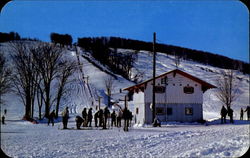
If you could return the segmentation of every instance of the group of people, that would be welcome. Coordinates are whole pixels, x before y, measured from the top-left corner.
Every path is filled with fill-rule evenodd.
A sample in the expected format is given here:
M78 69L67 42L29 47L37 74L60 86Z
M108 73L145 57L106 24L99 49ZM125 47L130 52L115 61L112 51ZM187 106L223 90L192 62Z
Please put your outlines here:
M221 116L221 124L226 123L226 116L228 115L230 119L230 123L234 123L233 116L233 112L234 112L231 107L228 107L226 110L225 106L222 106L221 113L220 112ZM247 120L250 120L250 106L247 106L246 110L244 111L247 112ZM244 112L242 108L241 107L240 116L240 120L244 120L243 119Z
M132 117L132 112L125 108L124 109L119 111L117 115L114 109L112 113L111 114L107 106L103 109L99 109L99 110L95 112L94 117L95 127L102 127L103 129L107 129L107 126L109 126L109 118L111 118L111 127L115 126L116 127L121 127L121 120L124 119L124 131L128 131L128 127L131 126ZM89 109L87 113L87 108L84 108L82 112L82 117L78 116L76 116L75 122L76 120L76 125L77 129L80 129L81 125L84 127L91 127L91 125L93 117L92 112L92 108Z

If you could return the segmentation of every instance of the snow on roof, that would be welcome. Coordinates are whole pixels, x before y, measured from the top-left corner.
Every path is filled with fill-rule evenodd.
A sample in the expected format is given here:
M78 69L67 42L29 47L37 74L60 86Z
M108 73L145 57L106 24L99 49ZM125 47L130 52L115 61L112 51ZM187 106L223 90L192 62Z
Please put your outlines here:
M196 82L200 83L202 86L203 91L207 91L205 90L212 88L217 88L217 87L209 83L206 83L208 82L202 80L187 73L178 69L177 69L170 71L162 74L154 78L157 79L167 75L168 74L173 73L177 73ZM150 79L136 85L125 88L122 90L127 90L129 91L139 88L143 87L145 84L146 83L147 83L153 80L153 78Z

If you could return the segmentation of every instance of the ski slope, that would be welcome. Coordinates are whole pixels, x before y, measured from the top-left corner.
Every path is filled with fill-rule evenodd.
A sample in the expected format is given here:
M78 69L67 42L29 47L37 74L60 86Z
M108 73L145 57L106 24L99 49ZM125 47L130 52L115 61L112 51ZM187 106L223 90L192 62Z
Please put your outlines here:
M249 102L249 76L241 73L237 71L237 78L239 93L237 100L232 106L234 113L235 124L231 124L221 125L218 119L221 104L215 96L215 89L208 90L204 95L203 114L205 120L210 120L207 125L198 124L168 123L161 128L153 128L149 126L139 127L130 127L129 132L125 132L120 128L110 128L106 131L99 128L94 128L82 130L59 130L62 126L61 122L55 123L54 127L49 126L45 123L34 124L20 120L24 113L24 107L18 97L11 93L2 98L6 100L6 104L1 105L1 109L7 109L6 125L1 125L1 149L8 155L12 157L24 158L29 157L93 157L238 157L244 154L249 147L249 133L250 121L238 121L239 117L240 107L245 109ZM79 58L83 74L79 71L72 76L72 81L68 86L69 91L62 100L61 112L67 105L70 110L70 118L68 127L75 127L74 117L81 114L82 109L85 107L97 106L98 102L98 97L101 97L101 107L107 106L107 97L105 93L105 89L104 80L109 77L112 73L109 69L92 58L90 54L79 49ZM222 69L189 61L181 61L179 68L180 69L210 83L216 85L216 81L221 73ZM151 71L152 67L151 63L152 57L150 53L146 51L140 51L140 52L131 74L135 75L140 71L143 75L141 81L151 78L152 74ZM161 53L157 53L157 75L175 69L174 61L174 57ZM120 93L120 89L128 87L135 84L114 73L117 78L114 82L113 96L113 100L124 99L125 92ZM67 57L72 60L77 60L77 51L68 50ZM82 56L87 56L94 62L107 71L110 73L108 74L102 71ZM38 116L38 110L35 106L35 116ZM120 52L133 51L129 50L119 49ZM133 105L131 101L128 108L133 109ZM123 106L125 102L121 101L117 104ZM84 77L88 76L88 81ZM246 113L243 118L246 119Z

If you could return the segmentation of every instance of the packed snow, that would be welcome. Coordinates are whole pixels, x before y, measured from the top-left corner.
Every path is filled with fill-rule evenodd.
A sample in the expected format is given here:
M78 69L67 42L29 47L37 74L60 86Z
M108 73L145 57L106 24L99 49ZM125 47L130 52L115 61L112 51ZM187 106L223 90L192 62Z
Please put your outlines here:
M239 93L237 100L233 105L235 124L229 124L229 123L221 125L219 121L221 104L215 96L215 89L208 90L204 95L203 113L204 119L209 120L206 124L168 122L160 127L154 128L150 125L139 126L133 125L129 128L129 132L124 132L122 128L114 127L110 127L106 130L94 127L90 128L75 129L75 116L80 115L83 108L98 104L98 96L102 96L101 103L101 108L107 104L105 90L104 79L108 77L113 72L93 59L89 53L82 51L79 53L85 57L80 56L82 68L84 74L76 73L73 78L73 82L68 86L71 90L64 99L60 111L67 105L70 110L70 117L68 126L70 129L61 131L62 125L59 118L54 126L47 126L46 120L37 124L33 124L29 122L20 120L24 113L24 107L18 97L13 94L9 94L3 97L5 104L1 106L1 114L3 113L3 109L7 109L6 121L6 125L1 125L1 148L8 156L21 158L25 157L130 157L238 157L244 154L250 148L249 135L250 121L246 121L246 112L243 121L239 121L239 116L240 108L245 109L249 104L249 76L241 73L237 71L237 78ZM180 69L212 84L216 85L216 81L222 69L189 61L181 61ZM146 51L140 51L132 73L134 75L140 71L142 75L141 81L151 78L151 65L152 55ZM175 57L158 52L157 57L157 75L173 70L175 66L173 61ZM121 76L114 74L117 78L115 82L112 99L118 101L123 98L126 92L120 93L120 89L128 87L134 84ZM87 55L90 60L111 73L107 73L102 71L86 59ZM76 60L76 51L70 51L71 58ZM128 107L132 110L134 105L130 102ZM119 49L120 52L125 52L130 50ZM81 77L88 76L88 82ZM38 109L35 109L35 116L38 116ZM117 103L123 106L124 102Z

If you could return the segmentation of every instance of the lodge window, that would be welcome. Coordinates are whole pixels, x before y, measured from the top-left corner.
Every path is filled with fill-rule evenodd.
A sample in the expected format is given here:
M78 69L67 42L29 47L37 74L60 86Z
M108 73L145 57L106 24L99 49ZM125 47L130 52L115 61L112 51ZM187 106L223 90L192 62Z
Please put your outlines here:
M165 114L164 108L156 108L156 114L161 115Z
M193 108L185 108L185 115L193 115Z
M139 108L136 108L136 114L140 113L139 112Z
M172 108L167 108L167 115L172 115L173 113L173 112Z
M161 86L155 86L155 93L165 93L165 87Z
M187 86L183 88L184 93L189 94L195 93L194 92L194 88L190 86Z
M167 79L168 81L167 77L165 77L161 79L161 84L167 84Z

